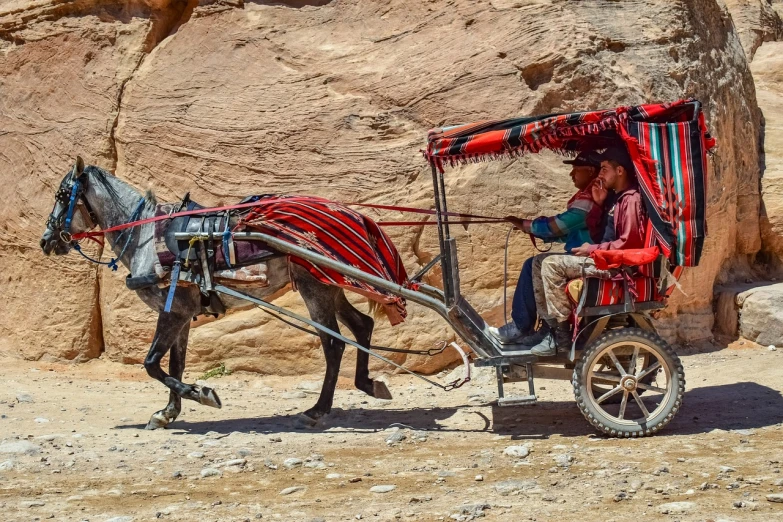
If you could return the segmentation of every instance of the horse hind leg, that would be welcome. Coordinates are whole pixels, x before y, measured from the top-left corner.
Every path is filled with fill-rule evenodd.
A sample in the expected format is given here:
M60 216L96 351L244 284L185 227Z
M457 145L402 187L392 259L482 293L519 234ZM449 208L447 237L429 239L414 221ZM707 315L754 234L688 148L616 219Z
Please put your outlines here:
M369 348L374 327L374 320L369 316L361 312L351 305L341 289L336 299L336 309L338 318L352 333L357 342L362 346ZM369 379L369 353L358 349L356 362L355 387L373 397L380 399L391 400L392 396L386 384L379 380Z
M303 268L293 264L291 268L292 277L304 301L312 320L334 331L339 333L339 326L337 322L335 307L335 297L339 289L333 286L326 285L317 280ZM331 411L345 343L323 332L318 332L326 360L326 371L319 398L315 405L300 415L300 421L306 426L313 426L324 416Z

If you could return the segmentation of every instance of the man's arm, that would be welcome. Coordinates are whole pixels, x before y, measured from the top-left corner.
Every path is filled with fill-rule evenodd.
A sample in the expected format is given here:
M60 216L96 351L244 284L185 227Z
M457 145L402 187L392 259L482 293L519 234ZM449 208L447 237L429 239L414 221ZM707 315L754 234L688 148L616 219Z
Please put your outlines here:
M524 219L518 220L514 224L523 231L541 239L556 239L566 237L571 231L584 228L587 228L586 220L589 212L595 204L589 200L579 200L572 203L568 210L560 214L550 217L540 217L533 220Z

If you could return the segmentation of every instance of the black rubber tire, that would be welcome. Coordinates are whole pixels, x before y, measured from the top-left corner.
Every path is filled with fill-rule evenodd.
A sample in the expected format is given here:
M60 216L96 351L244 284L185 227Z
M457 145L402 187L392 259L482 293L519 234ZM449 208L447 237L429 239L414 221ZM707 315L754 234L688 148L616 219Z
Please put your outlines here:
M641 437L654 435L670 422L681 407L685 388L684 370L680 359L668 344L656 334L639 328L623 328L606 332L585 348L574 369L572 380L577 405L584 416L598 431L613 437ZM662 409L644 423L628 422L621 423L590 400L587 394L591 392L586 383L589 370L595 362L596 356L610 346L625 343L634 342L646 345L655 352L659 361L669 369L671 392Z

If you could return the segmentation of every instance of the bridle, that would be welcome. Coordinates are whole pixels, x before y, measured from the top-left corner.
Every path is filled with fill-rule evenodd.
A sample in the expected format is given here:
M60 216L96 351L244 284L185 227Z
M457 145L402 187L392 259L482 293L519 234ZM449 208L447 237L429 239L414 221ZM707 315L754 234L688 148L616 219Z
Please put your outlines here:
M51 212L46 222L46 226L56 233L59 231L59 236L60 240L67 244L73 244L71 229L72 222L76 211L80 212L88 231L95 228L97 220L94 212L88 201L84 196L84 183L81 179L81 176L77 177L72 175L71 178L73 180L70 186L61 185L55 195L55 203ZM56 208L58 203L68 206L65 211L55 215Z
M95 259L84 253L78 241L74 240L71 228L74 216L77 211L81 213L86 229L78 234L93 230L97 225L97 218L89 202L84 196L84 173L77 176L72 173L69 179L70 185L63 182L55 195L55 203L46 223L47 228L58 234L61 241L76 251L83 257L91 262L102 265L106 265L114 271L118 269L118 262L126 252L131 242L132 232L135 228L135 224L122 231L117 239L118 243L124 239L124 245L119 255L111 258L109 262L103 262L99 259ZM145 198L141 197L127 224L132 224L140 217L146 202ZM64 211L55 214L58 204L67 205ZM93 237L87 237L103 246L102 241Z

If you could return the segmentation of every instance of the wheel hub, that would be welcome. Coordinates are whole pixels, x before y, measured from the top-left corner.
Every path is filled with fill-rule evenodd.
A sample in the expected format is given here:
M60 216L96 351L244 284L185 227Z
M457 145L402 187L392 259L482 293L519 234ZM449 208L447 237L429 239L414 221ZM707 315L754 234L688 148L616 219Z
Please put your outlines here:
M637 382L635 378L631 376L625 376L622 381L621 384L624 389L629 392L636 390Z

